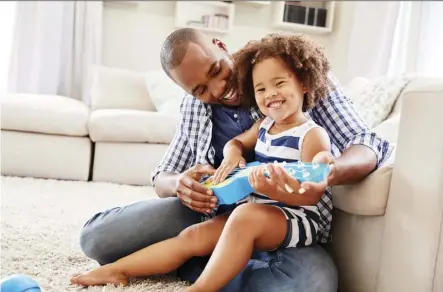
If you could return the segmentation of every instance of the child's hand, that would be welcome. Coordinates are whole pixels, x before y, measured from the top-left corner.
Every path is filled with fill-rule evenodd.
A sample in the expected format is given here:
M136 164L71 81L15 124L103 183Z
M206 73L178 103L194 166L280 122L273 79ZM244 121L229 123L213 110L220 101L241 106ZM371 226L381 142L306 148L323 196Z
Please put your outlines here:
M213 177L212 183L215 185L224 181L227 176L236 168L239 167L243 168L246 166L246 162L244 158L241 156L234 156L232 157L225 157L222 162L220 166L216 171Z
M264 167L258 167L252 171L249 175L248 179L250 184L254 189L256 192L267 196L271 198L275 194L277 194L279 187L275 180L271 178L269 178L265 176L265 172L266 168Z
M300 182L294 177L289 174L282 166L278 165L268 165L268 168L270 176L273 180L280 188L285 190L286 192L301 195L312 198L312 202L318 202L324 194L325 191L330 184L331 180L334 179L334 175L336 171L336 167L334 161L334 157L328 152L324 151L319 153L313 158L312 162L317 163L325 163L330 165L331 169L328 177L323 181L318 183L314 182L306 181L300 184Z

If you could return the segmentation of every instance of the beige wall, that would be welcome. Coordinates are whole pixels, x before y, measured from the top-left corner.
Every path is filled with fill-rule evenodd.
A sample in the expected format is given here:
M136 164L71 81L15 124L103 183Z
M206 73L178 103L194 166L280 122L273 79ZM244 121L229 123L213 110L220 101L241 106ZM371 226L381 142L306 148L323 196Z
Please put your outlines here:
M155 1L151 2L140 2L138 8L128 7L106 6L104 11L103 44L103 65L125 68L138 71L143 71L160 68L159 55L161 43L170 32L175 29L174 24L174 9L175 1ZM234 29L230 34L212 34L225 42L231 51L236 50L245 44L249 39L257 39L268 33L277 32L271 27L272 6L261 7L245 4L236 4L235 10ZM333 70L342 82L347 82L349 78L347 74L347 46L351 30L353 2L336 2L336 6L333 33L326 35L311 35L317 42L326 48L326 52L332 64Z

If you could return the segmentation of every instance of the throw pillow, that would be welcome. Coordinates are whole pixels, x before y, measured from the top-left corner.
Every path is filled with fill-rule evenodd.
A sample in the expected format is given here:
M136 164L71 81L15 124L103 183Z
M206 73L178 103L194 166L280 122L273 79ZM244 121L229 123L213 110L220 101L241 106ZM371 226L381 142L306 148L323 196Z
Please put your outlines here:
M155 107L158 112L176 115L180 115L180 105L185 94L185 91L172 80L166 74L163 70L153 70L145 73L145 83L150 96L153 103Z
M91 92L91 107L93 110L98 109L132 109L152 111L155 107L150 98L145 86L144 78L143 74L125 69L116 68L104 66L95 66L93 70L94 77Z
M352 80L348 85L343 87L344 93L352 100L355 107L370 128L372 128L378 125L388 117L395 103L401 94L403 90L411 80L411 76L398 76L394 77L379 77L371 79L367 79L359 77Z

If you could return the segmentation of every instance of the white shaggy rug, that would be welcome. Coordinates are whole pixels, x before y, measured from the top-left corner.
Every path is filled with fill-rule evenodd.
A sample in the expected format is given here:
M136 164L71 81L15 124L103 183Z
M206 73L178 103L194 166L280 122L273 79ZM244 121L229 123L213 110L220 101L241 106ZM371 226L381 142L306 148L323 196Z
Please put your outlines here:
M79 233L84 223L95 213L105 209L146 199L156 199L151 187L140 187L101 183L48 180L28 178L1 177L1 278L14 274L27 274L39 282L44 291L52 292L73 291L98 292L133 291L180 291L187 285L175 279L160 277L134 281L127 287L92 287L85 289L70 284L69 280L73 274L86 271L98 266L95 262L84 256L79 245Z

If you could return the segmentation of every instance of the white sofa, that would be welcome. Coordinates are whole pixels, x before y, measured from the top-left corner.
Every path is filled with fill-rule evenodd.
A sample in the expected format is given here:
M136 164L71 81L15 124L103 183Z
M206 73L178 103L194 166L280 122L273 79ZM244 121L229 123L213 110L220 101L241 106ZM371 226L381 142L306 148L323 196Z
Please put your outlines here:
M48 95L12 94L0 94L1 106L1 144L2 148L1 171L2 175L26 176L72 180L88 180L90 172L92 143L88 136L88 129L87 125L90 112L87 106L76 100L67 97Z
M359 184L347 186L338 186L333 188L333 199L334 205L332 253L338 266L340 279L340 291L360 292L389 292L398 291L443 292L443 133L443 117L441 110L443 103L443 78L416 78L406 87L388 119L373 130L396 145L395 150L389 161Z
M91 94L91 114L88 125L91 139L95 145L93 161L92 180L113 182L126 184L145 185L151 185L150 173L159 163L174 135L179 118L179 103L176 104L176 111L170 112L158 112L147 89L147 85L152 80L147 80L145 75L125 70L103 67L99 67L95 72L95 76ZM168 86L175 86L164 74L163 82Z
M389 161L362 182L356 185L333 187L333 195L335 208L333 223L333 241L330 250L335 259L339 272L341 292L403 292L443 292L443 130L439 129L443 122L443 116L440 112L443 107L443 79L415 78L405 89L389 117L373 130L397 145ZM89 176L91 180L131 184L149 185L151 172L161 159L174 134L178 119L175 111L159 111L159 96L153 96L154 90L147 91L147 81L152 75L109 68L99 68L96 72L94 84L91 94L91 110L88 121L82 118L83 131L68 133L67 126L62 132L36 126L47 118L48 124L60 124L58 115L36 118L22 105L21 116L11 104L16 96L10 96L2 100L2 139L8 144L2 150L2 174L70 179L76 179L74 175L64 175L70 168L82 173L77 179L88 177L83 172L90 169L76 160L87 160L92 166ZM47 153L50 146L56 147L64 160L60 162L54 153ZM65 141L71 135L72 143L53 145L52 139ZM35 135L39 135L42 144L34 151ZM89 138L93 143L95 151L86 151ZM25 148L26 156L20 156L22 151L20 147ZM20 117L21 123L14 122L15 116ZM173 86L167 81L163 81L166 87ZM77 146L80 140L86 146ZM178 108L176 102L170 108ZM35 130L46 134L34 134ZM67 111L67 103L62 107ZM8 122L3 121L6 115Z

